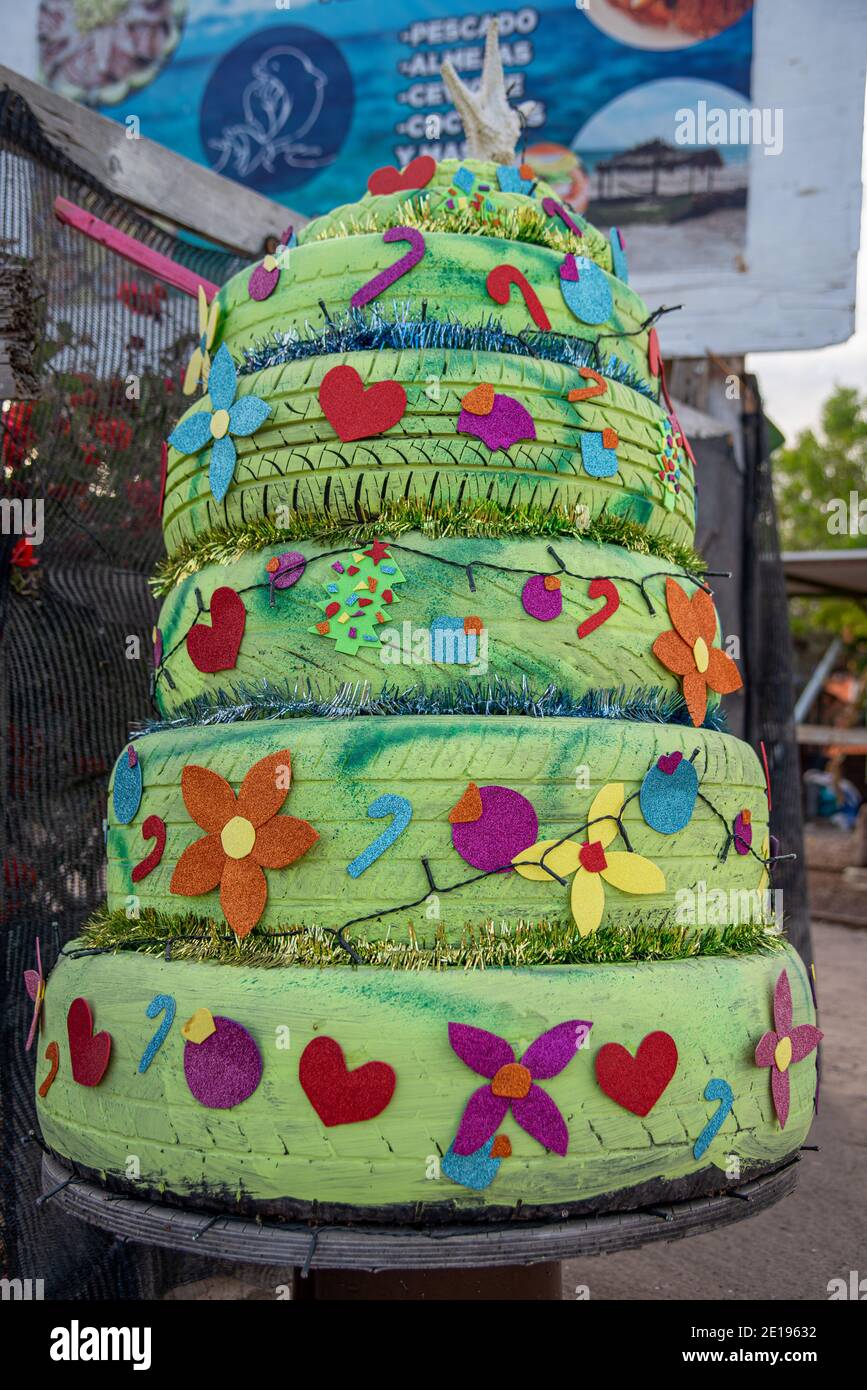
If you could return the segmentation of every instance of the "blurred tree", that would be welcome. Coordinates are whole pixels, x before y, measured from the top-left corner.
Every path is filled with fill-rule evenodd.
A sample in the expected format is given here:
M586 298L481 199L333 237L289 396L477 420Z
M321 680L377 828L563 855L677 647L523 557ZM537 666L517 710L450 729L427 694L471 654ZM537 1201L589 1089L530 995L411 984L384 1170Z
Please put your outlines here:
M788 550L867 548L867 398L852 388L837 387L823 406L818 434L810 429L801 432L792 446L780 448L774 455L774 483L781 548ZM790 606L793 630L799 639L815 642L817 635L825 646L829 635L841 635L849 646L853 667L867 667L867 605L854 600L837 599L819 600L793 600Z

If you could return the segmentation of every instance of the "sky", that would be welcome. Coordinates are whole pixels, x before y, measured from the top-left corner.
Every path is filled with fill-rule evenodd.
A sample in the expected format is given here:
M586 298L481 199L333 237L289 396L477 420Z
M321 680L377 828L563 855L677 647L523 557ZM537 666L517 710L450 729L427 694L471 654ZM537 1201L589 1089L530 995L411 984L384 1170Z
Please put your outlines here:
M837 385L854 387L867 396L867 228L867 200L862 200L860 244L857 281L855 333L847 342L818 350L786 353L755 353L747 355L747 369L757 374L766 413L792 443L800 430L818 425L822 404ZM867 179L867 121L862 148L862 185Z

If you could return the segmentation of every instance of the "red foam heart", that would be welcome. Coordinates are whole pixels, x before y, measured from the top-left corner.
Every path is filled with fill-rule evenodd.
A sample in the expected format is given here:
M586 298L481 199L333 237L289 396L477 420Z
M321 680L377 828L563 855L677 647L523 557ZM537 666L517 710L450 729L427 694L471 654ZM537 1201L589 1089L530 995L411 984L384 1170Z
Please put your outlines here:
M415 158L400 171L393 166L383 166L375 170L368 178L368 191L373 195L385 195L400 191L405 191L426 187L436 173L436 162L431 156L423 155Z
M638 1116L646 1116L657 1102L675 1074L678 1062L678 1052L673 1038L665 1031L656 1031L647 1035L640 1044L634 1057L619 1043L604 1044L595 1057L595 1070L598 1083L603 1092L620 1105Z
M359 373L352 366L342 365L333 368L325 374L319 389L319 401L325 415L340 438L346 442L381 434L399 422L405 413L407 402L405 390L399 382L392 380L376 383L365 389Z
M200 672L213 673L234 668L237 658L246 623L246 610L242 599L232 588L222 587L214 591L210 603L211 625L199 623L192 627L187 635L186 644L189 657Z
M328 1037L317 1037L309 1043L302 1054L299 1065L299 1080L310 1102L324 1125L329 1127L368 1120L380 1114L391 1101L396 1083L396 1074L390 1065L379 1061L370 1062L352 1071L347 1069L342 1048L335 1040Z
M78 997L70 1005L67 1017L67 1029L71 1067L74 1080L83 1086L95 1086L100 1083L108 1066L112 1042L111 1037L106 1031L93 1033L93 1018L89 1004L84 998Z

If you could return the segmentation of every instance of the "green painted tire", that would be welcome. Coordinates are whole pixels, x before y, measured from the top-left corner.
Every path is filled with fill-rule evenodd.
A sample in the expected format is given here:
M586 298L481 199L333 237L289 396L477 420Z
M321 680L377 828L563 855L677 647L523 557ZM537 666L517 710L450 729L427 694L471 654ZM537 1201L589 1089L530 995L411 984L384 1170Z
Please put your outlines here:
M287 543L244 555L232 563L206 566L177 585L163 603L159 619L163 656L154 679L159 711L168 718L187 701L204 695L215 701L237 692L236 704L264 685L276 692L297 687L303 697L309 684L318 699L329 700L345 685L365 682L374 701L384 694L443 695L471 685L480 700L497 680L517 687L525 680L534 699L552 685L576 701L591 691L643 692L652 687L676 695L681 684L651 653L656 637L671 626L665 599L665 575L673 575L691 593L695 585L677 566L618 547L576 540L428 538L415 531L389 542L391 557L406 581L394 584L395 603L383 611L389 622L375 629L378 640L349 654L337 650L333 638L311 630L324 618L325 584L336 579L333 562L348 564L367 548L337 543ZM186 640L194 625L207 621L213 591L225 587L241 594L246 611L245 629L233 668L210 674L199 670L188 655ZM544 622L527 614L520 595L531 576L558 572L551 550L573 576L560 579L563 610L559 618ZM434 660L439 649L423 636L441 616L481 619L485 637L454 644L450 663ZM579 639L576 628L605 603L588 595L588 582L599 575L616 579L620 606L603 626ZM303 555L307 567L290 589L272 589L266 563L288 551ZM474 590L470 588L466 567L472 564ZM715 708L720 697L710 693L709 709ZM511 574L486 568L485 564L505 567ZM393 582L381 575L379 589Z
M543 199L552 198L559 204L561 200L550 185L541 180L537 181L532 196L500 191L497 181L497 165L493 162L451 159L438 162L434 176L424 188L376 195L367 192L357 201L339 206L307 223L297 236L299 244L304 245L330 238L379 230L402 224L416 216L424 218L453 218L463 215L474 222L490 236L496 234L488 230L488 217L502 217L508 224L509 214L534 215L559 246L561 240L572 250L588 256L608 272L613 273L611 247L605 235L572 209L569 214L582 233L578 238L567 229L561 218L549 216L543 209ZM483 199L492 206L484 212L473 209L472 198L454 190L453 178L460 168L474 175L474 188L487 183Z
M499 353L408 351L316 356L239 378L238 397L259 396L271 406L271 415L252 436L235 439L238 456L231 485L221 504L214 501L209 484L210 446L187 456L169 448L163 523L167 552L217 527L236 526L276 515L278 508L353 521L361 514L375 517L386 503L403 500L446 506L494 501L508 511L523 505L576 510L589 520L606 511L643 524L650 533L689 545L694 537L695 494L692 466L684 455L681 462L681 490L671 511L664 504L659 455L667 417L659 406L638 392L609 379L605 396L572 405L567 392L586 385L575 369L550 362ZM339 438L319 403L319 387L328 371L346 363L359 373L365 386L394 379L406 389L407 409L401 420L383 434L346 443ZM462 398L483 381L518 400L533 417L537 437L493 452L479 438L457 433ZM616 430L618 472L607 479L586 473L580 453L582 438L610 428ZM182 417L213 408L207 395Z
M293 781L281 813L311 822L321 838L290 867L267 872L268 899L257 930L316 925L337 928L363 917L365 936L424 937L441 928L449 940L459 940L466 923L571 920L568 882L532 881L514 872L481 875L455 851L448 815L471 783L507 787L527 798L537 813L540 838L578 838L596 793L607 783L623 783L628 798L660 755L680 751L688 759L695 749L701 794L686 829L669 836L647 826L635 798L622 818L633 849L653 861L666 877L665 891L637 896L606 888L602 924L634 924L641 920L674 923L683 904L679 890L724 892L723 917L745 916L765 868L758 855L767 831L767 801L761 764L749 746L725 734L675 726L604 719L538 718L485 715L290 719L171 729L149 734L136 741L144 792L133 820L120 825L110 796L107 843L109 908L126 909L132 893L140 906L179 916L193 911L222 920L218 890L194 898L170 893L172 871L183 850L205 834L192 820L181 794L181 773L186 764L205 766L237 788L251 766L266 756L289 749ZM407 799L413 808L410 823L393 845L356 878L346 868L385 828L368 817L368 806L387 792ZM136 884L130 874L149 848L141 828L151 814L163 818L168 839L161 863ZM755 853L721 855L736 815L745 808L751 812ZM439 891L433 904L423 862L426 858Z
M408 304L418 318L425 303L429 319L457 320L465 326L483 324L494 317L513 335L536 329L520 291L513 287L509 301L501 306L486 293L486 279L491 270L505 263L521 272L537 295L548 316L553 333L596 343L604 334L604 353L613 353L651 389L658 390L658 380L651 375L648 364L648 307L628 284L602 271L612 295L613 312L605 322L594 326L577 318L568 308L559 287L563 254L544 247L474 235L426 232L424 257L374 301L390 319L394 304ZM380 234L371 234L314 242L291 250L274 292L262 302L250 298L248 284L253 266L233 276L219 291L220 314L215 345L224 342L238 361L244 350L271 339L274 330L304 332L309 324L323 325L323 303L332 321L349 311L353 295L375 276L392 266L408 251L406 242L385 242Z
M784 967L790 980L795 1023L815 1021L807 972L792 948L777 953L671 962L412 973L365 969L269 969L173 961L133 954L62 958L48 980L36 1084L46 1073L40 1051L51 1038L59 1042L60 1062L55 1082L36 1108L48 1147L112 1187L195 1206L287 1217L427 1223L511 1217L561 1219L561 1214L627 1208L730 1189L796 1153L811 1125L816 1077L816 1052L790 1068L791 1106L782 1131L772 1105L769 1070L754 1065L755 1044L772 1025L773 984ZM513 1149L487 1188L477 1192L451 1182L440 1168L469 1097L482 1082L449 1048L447 1024L467 1023L505 1038L518 1055L545 1030L571 1018L593 1022L588 1041L544 1088L567 1122L568 1150L565 1157L545 1150L507 1115L498 1130L509 1138ZM252 1034L263 1060L258 1090L233 1109L207 1109L193 1097L185 1081L181 1025L198 1007L236 1021ZM378 1118L324 1127L299 1083L299 1059L312 1038L334 1037L352 1070L374 1059L389 1063L397 1077L393 1098ZM602 1093L593 1071L600 1046L617 1041L633 1053L644 1036L662 1029L675 1038L678 1069L650 1113L642 1119ZM65 1023L69 1004L81 996L91 1005L95 1030L107 1030L113 1040L108 1068L98 1087L79 1086L71 1077ZM719 1106L703 1096L710 1078L722 1078L734 1092L733 1108L702 1158L694 1158L694 1144ZM174 1024L145 1073L136 1068L159 1023L146 1017L147 1006L158 993L172 996L177 1008Z

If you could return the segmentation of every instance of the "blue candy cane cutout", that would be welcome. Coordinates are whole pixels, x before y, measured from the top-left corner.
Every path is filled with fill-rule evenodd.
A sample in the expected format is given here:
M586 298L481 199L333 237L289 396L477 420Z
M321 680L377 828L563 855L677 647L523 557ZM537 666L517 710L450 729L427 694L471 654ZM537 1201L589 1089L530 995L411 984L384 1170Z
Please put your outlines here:
M368 816L377 820L392 814L394 818L389 827L346 867L350 877L357 878L379 858L391 846L407 827L412 817L412 805L406 798L395 794L384 794L376 799L368 808Z
M732 1108L733 1102L733 1093L731 1087L725 1080L714 1078L709 1081L705 1089L704 1098L709 1101L716 1100L720 1102L719 1108L702 1131L695 1143L693 1151L695 1159L701 1158L717 1134Z
M162 1045L173 1023L176 1010L176 1004L173 997L162 994L157 994L146 1008L147 1016L152 1019L156 1018L160 1012L165 1011L163 1020L159 1028L149 1043L140 1061L138 1068L139 1073L145 1073L151 1064L156 1053Z

